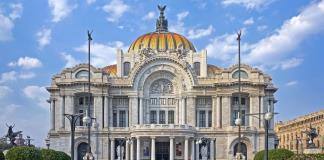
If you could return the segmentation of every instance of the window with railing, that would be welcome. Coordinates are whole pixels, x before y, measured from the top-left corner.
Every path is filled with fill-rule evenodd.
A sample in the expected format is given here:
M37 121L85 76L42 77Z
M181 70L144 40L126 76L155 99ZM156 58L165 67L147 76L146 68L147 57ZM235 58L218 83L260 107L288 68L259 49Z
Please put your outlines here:
M157 122L157 116L156 111L150 111L150 123L152 124L156 124Z
M199 127L206 127L206 112L204 111L199 111Z
M168 111L168 124L173 124L174 122L174 111Z
M159 111L159 123L161 124L165 124L166 122L165 115L165 111Z

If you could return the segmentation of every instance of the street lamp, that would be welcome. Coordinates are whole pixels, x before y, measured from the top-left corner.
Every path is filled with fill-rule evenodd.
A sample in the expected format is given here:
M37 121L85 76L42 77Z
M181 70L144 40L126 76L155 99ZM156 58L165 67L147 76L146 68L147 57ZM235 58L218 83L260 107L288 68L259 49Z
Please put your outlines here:
M50 140L48 136L45 140L45 143L47 147L48 150L50 146Z
M74 147L75 141L74 143L75 131L76 124L77 120L84 114L64 114L65 117L69 120L71 129L71 147L70 145L71 149L70 147L71 151L71 160L74 160Z
M91 151L91 142L90 138L91 126L91 122L92 118L90 116L91 98L90 85L91 87L90 80L91 76L90 71L90 46L92 38L92 32L88 31L87 33L88 37L88 97L89 95L88 101L89 99L88 104L87 113L85 117L84 116L83 121L88 127L88 148L87 152L83 158L85 160L94 160L94 157Z

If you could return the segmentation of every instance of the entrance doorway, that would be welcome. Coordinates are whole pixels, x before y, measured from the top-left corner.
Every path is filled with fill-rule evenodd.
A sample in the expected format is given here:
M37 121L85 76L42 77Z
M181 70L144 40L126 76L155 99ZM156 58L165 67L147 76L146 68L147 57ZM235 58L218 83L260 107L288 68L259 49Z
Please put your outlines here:
M246 158L247 160L247 148L246 144L241 142L241 152ZM235 143L234 150L234 155L235 157L238 150L238 145L240 143L237 143L236 145Z
M156 151L155 156L156 154L156 160L169 160L169 150L170 152L169 148L170 144L169 142L156 142Z
M85 155L87 151L88 145L87 143L83 142L81 143L80 143L77 149L77 160L83 160L83 158Z

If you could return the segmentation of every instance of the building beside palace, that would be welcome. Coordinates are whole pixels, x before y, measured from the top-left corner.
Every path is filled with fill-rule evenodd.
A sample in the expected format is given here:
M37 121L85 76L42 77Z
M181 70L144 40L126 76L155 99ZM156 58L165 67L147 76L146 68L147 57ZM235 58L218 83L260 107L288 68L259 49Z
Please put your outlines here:
M118 146L122 144L124 149L122 153L125 159L136 160L189 159L194 160L203 159L201 150L208 148L208 159L227 160L232 158L236 154L238 141L238 128L234 123L238 110L238 65L234 65L228 68L223 68L207 63L207 51L203 50L198 52L190 41L182 35L168 31L168 22L163 15L164 11L160 9L160 16L156 23L156 31L145 34L139 37L132 43L127 51L117 50L117 64L111 65L101 68L91 67L91 100L87 96L87 79L88 73L87 64L82 64L66 69L53 76L51 84L47 89L50 93L50 130L48 134L50 139L51 148L70 153L70 124L63 114L85 113L88 103L91 103L91 115L96 118L92 126L91 143L92 150L97 160L117 159L119 154L116 150ZM245 65L241 65L242 88L241 105L243 114L265 112L268 105L273 107L275 100L273 95L277 89L273 86L271 77L258 69ZM264 134L263 115L257 116L243 116L242 137L242 149L248 159L253 159L255 153L264 149ZM87 144L87 128L80 119L76 128L75 151L76 159L80 160L85 152ZM270 148L274 148L274 133L273 128L274 124L273 119L270 124ZM207 144L195 143L202 137L209 139ZM131 138L130 143L122 143L125 138Z
M323 150L324 150L324 110L320 110L320 111L309 114L284 122L279 122L275 124L275 131L279 141L278 148L283 148L288 149L297 153L297 149L300 154L303 150L307 148L307 143L308 145L309 140L307 136L304 132L308 130L309 130L310 126L316 129L317 133L318 133L318 137L314 139L315 146Z

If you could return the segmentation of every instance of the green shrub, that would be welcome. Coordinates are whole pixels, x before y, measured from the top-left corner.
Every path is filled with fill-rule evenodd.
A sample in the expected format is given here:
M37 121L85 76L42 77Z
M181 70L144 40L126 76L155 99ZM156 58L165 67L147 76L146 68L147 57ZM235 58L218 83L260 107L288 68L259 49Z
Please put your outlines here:
M2 151L0 151L0 160L5 160L5 157Z
M42 149L40 150L42 157L42 159L45 160L58 160L59 158L59 153L57 153L57 151L49 149Z
M70 156L65 153L66 152L57 151L56 152L58 155L58 159L56 160L71 160Z
M288 160L324 160L324 154L298 154L300 155L295 155L289 158Z
M291 151L286 149L271 149L273 150L269 150L268 155L269 160L286 160L294 155L295 154ZM254 160L263 160L264 156L264 151L261 151L259 152L255 155Z
M14 147L9 150L6 155L6 160L42 160L42 157L39 149L38 151L36 148L24 146L19 146L21 147Z

